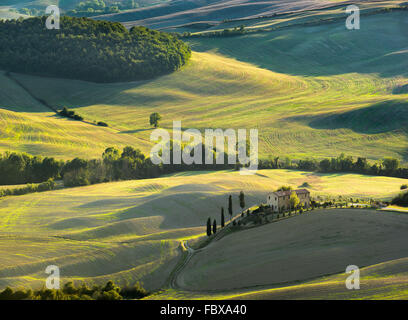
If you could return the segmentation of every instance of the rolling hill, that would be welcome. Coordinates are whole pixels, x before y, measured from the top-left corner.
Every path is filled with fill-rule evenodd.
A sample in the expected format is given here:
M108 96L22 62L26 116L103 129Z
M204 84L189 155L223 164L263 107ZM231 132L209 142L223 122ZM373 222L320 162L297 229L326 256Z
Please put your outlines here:
M179 300L188 299L204 299L255 300L347 300L391 300L400 299L405 300L408 295L406 288L407 276L406 267L408 262L406 258L402 258L360 268L360 290L348 290L345 285L345 281L350 274L343 273L327 276L323 276L316 279L297 284L284 284L280 287L249 289L221 292L195 292L171 289L159 293L148 297L145 299L175 299Z
M405 166L408 162L407 100L408 96L407 51L407 10L373 11L398 5L401 1L360 1L363 11L361 30L350 31L344 27L343 1L302 1L192 0L178 1L97 18L123 22L127 27L142 24L171 31L197 33L183 38L193 49L191 60L180 70L148 80L116 83L101 83L0 72L0 151L19 151L65 159L99 157L105 148L131 146L139 148L147 155L151 149L149 115L158 111L162 116L160 127L171 130L173 120L181 120L183 129L196 128L203 131L208 128L259 129L260 159L277 156L295 159L333 157L341 153L376 160L386 157L398 157ZM308 182L312 196L389 199L399 192L404 179L338 173L328 174L283 170L259 170L255 176L243 176L234 171L202 172L185 172L153 179L122 181L0 198L0 290L8 285L39 287L44 284L46 266L53 264L60 266L63 283L68 280L102 283L112 279L122 285L140 280L148 290L168 287L172 273L182 257L181 242L187 239L190 244L203 238L207 217L218 218L221 206L227 207L227 195L233 194L234 213L238 213L238 192L244 191L248 207L265 200L265 195L283 184L297 188ZM405 214L367 210L334 210L317 211L229 235L196 252L177 278L178 288L171 288L151 298L282 299L407 298L407 253L405 237L408 220ZM344 269L350 263L362 267L362 290L351 292L344 288ZM245 23L247 34L231 37L212 36L205 33L235 27ZM83 122L59 117L53 110L66 106L85 118ZM98 121L105 121L110 127L95 126ZM6 5L18 5L11 0Z
M100 16L99 18L122 22L128 27L135 25L144 25L153 28L171 28L177 26L202 23L217 24L225 20L238 19L245 19L285 12L290 12L323 8L338 3L345 3L348 1L339 1L313 0L309 1L297 0L271 0L267 1L245 0L190 0L186 1L182 0L177 0L151 7L126 11L126 12Z
M407 96L405 88L407 81L404 65L406 64L404 45L406 39L405 26L406 10L368 16L364 18L364 29L349 32L341 22L304 27L300 26L286 29L226 38L194 38L188 41L194 50L190 63L178 72L148 81L98 85L93 83L61 79L42 78L17 74L13 76L35 96L58 108L64 105L74 109L87 119L107 122L114 129L122 134L132 135L149 144L151 129L148 122L149 114L158 110L162 116L161 127L172 129L172 120L181 120L184 128L196 128L202 130L209 128L258 128L260 136L260 159L278 155L296 158L337 156L341 152L355 156L379 159L385 156L397 157L406 163L408 143L404 113ZM13 149L25 143L26 135L20 135L9 148ZM25 108L8 102L2 105L12 111ZM0 88L0 95L7 95L6 89ZM149 150L146 146L140 145L143 150ZM335 123L332 128L326 123ZM91 154L83 153L86 158Z
M265 200L266 194L283 184L296 187L307 181L310 185L313 195L366 197L377 198L389 197L396 193L404 180L395 178L362 176L350 174L324 175L284 170L262 170L255 176L243 176L236 172L200 172L182 173L154 179L117 182L10 197L0 199L0 288L7 286L41 286L46 276L44 272L46 265L57 264L61 269L62 280L84 281L98 283L114 280L122 284L142 280L149 290L162 288L179 260L181 252L178 248L181 239L191 239L202 236L205 230L204 223L208 216L217 217L221 206L226 206L228 194L234 194L234 213L238 212L238 192L245 189L247 207ZM382 213L392 220L396 213ZM310 217L318 217L313 212Z
M405 258L408 253L404 239L404 235L408 222L407 216L398 213L386 215L372 210L345 210L323 210L263 226L234 233L210 244L194 255L178 278L178 285L182 288L192 291L224 291L268 285L271 287L297 283L327 275L343 272L349 264L362 267L400 258Z

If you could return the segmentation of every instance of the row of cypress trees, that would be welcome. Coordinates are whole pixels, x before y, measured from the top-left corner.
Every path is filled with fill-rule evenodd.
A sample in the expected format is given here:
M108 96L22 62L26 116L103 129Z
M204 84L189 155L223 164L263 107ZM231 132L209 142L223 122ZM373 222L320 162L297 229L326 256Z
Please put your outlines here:
M209 216L207 222L207 236L211 236L212 234L216 234L217 230L217 223L216 219L212 220ZM245 208L245 196L243 191L240 191L239 198L239 203L242 210ZM232 195L229 195L228 202L228 212L230 216L230 221L232 218L233 213L232 202ZM221 228L224 228L225 224L225 222L224 207L221 207Z

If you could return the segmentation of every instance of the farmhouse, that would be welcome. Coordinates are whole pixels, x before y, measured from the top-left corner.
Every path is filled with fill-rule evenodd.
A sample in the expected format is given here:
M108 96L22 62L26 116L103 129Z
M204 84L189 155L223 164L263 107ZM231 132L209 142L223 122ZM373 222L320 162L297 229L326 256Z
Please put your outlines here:
M293 192L296 193L300 201L300 205L306 208L310 207L310 192L306 189L299 189L292 191L280 191L274 192L267 197L267 204L271 207L274 212L277 212L287 210L290 208L290 197Z

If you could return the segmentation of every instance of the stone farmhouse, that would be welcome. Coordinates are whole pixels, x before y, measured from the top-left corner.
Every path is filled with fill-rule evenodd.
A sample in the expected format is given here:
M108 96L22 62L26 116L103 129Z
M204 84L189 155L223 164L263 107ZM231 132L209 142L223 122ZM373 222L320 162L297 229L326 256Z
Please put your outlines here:
M271 208L273 212L277 212L282 211L289 210L290 206L290 197L293 192L296 193L300 201L300 205L308 209L310 205L310 192L306 189L297 189L299 190L285 191L280 191L274 192L267 196L267 203Z

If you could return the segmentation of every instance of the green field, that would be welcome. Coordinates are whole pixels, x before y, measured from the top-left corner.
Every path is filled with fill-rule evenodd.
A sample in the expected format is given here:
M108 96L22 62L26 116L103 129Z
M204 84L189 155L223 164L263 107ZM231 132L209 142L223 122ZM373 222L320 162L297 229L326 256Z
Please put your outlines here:
M260 227L231 234L194 255L189 265L178 277L179 288L169 286L172 274L186 253L180 249L183 239L193 243L204 238L207 217L219 219L220 207L227 207L227 196L233 194L234 213L239 214L238 193L244 190L247 208L265 201L267 194L285 184L297 189L308 182L312 196L389 200L399 192L406 179L343 173L326 174L289 170L259 170L254 176L242 176L237 171L185 172L152 179L115 182L0 198L0 289L9 286L41 287L46 277L45 268L53 264L60 267L63 283L69 280L102 283L112 279L122 285L140 280L148 290L167 289L151 298L312 299L407 298L406 246L404 242L407 217L405 213L355 209L317 211ZM408 164L408 106L407 11L394 11L362 17L361 30L348 31L341 21L310 26L301 25L232 37L186 39L194 50L190 62L179 71L147 81L107 84L15 74L10 77L0 70L0 152L15 151L63 159L100 157L105 148L130 146L141 149L147 156L151 150L149 115L157 111L163 116L159 126L171 130L173 120L181 120L183 129L196 128L202 131L209 128L259 129L259 158L288 157L294 159L335 157L341 153L376 160L386 157L397 157L404 166ZM273 18L246 20L245 24L252 29L278 27L343 14L337 9L302 12ZM345 289L344 258L352 249L361 254L353 256L361 268L366 290L351 292ZM340 264L328 265L314 271L311 260L299 279L296 260L304 249L318 260L325 260L315 252L321 249ZM40 100L57 109L67 106L86 120L74 121L58 116ZM264 271L280 264L287 263L285 277ZM239 22L219 22L211 31L234 26ZM368 9L390 6L390 0L374 4L366 4ZM174 26L178 15L169 17L169 26ZM94 125L100 120L110 124L107 128ZM216 259L211 261L205 249ZM371 243L379 250L372 252ZM243 251L249 253L240 260Z
M118 182L2 198L0 202L0 286L41 286L46 276L44 270L50 263L60 266L63 281L72 280L92 282L102 282L112 279L120 283L142 280L148 289L157 289L164 286L171 272L180 258L179 243L181 239L188 239L203 235L207 216L218 217L221 205L226 207L228 194L232 194L234 198L234 212L238 213L238 194L240 190L245 190L247 207L265 202L267 193L284 184L296 187L305 182L310 183L312 195L377 198L389 197L397 193L404 179L346 174L325 175L285 170L260 170L256 176L244 176L234 171L182 173L155 179Z
M387 213L371 210L353 209L318 210L281 221L233 233L209 245L194 255L178 278L177 283L180 288L198 292L227 291L265 286L278 287L300 283L326 275L344 272L347 266L352 265L363 267L383 262L406 257L408 253L404 239L404 231L408 225L408 215L397 213Z
M249 300L294 300L298 299L303 300L347 300L351 299L360 300L384 300L407 299L408 293L406 287L408 258L401 258L361 268L360 269L360 290L346 290L345 281L350 274L342 273L322 277L299 284L284 284L280 287L270 288L264 287L253 289L245 289L226 292L195 292L171 289L163 291L157 294L148 297L145 299L175 299L179 300L188 299L227 299L238 300L242 299Z
M348 31L341 22L310 27L295 27L279 31L251 34L239 37L191 40L194 51L191 63L179 71L150 81L115 84L98 84L62 79L49 79L23 75L14 75L36 96L56 107L67 105L91 121L106 121L116 132L117 139L102 146L103 142L93 143L91 134L87 139L91 145L88 149L72 139L71 151L89 158L102 152L104 147L114 144L126 144L135 137L133 145L147 152L151 130L147 120L152 111L159 111L163 118L162 127L171 129L173 120L181 120L183 128L258 128L260 136L260 158L277 155L298 158L335 156L342 152L350 155L378 159L387 156L397 157L406 163L408 142L406 128L408 119L406 115L406 54L404 50L406 23L406 11L387 13L363 17L364 29ZM30 139L30 125L23 127L17 137L2 142L1 150L25 150L36 153L61 156L61 152L55 152L47 140L45 148L39 148L48 132L40 136L34 147ZM33 101L3 100L2 107L13 111L33 112ZM8 96L9 79L1 79L4 84L0 90L0 96ZM59 141L54 141L54 150L63 148ZM66 126L67 121L56 119L56 123ZM42 118L50 115L35 113ZM94 139L102 140L99 132ZM69 142L71 137L63 137Z

